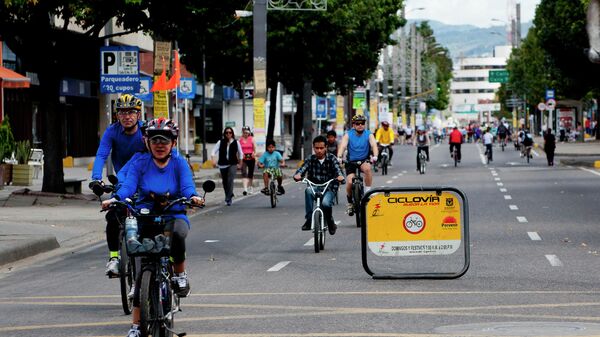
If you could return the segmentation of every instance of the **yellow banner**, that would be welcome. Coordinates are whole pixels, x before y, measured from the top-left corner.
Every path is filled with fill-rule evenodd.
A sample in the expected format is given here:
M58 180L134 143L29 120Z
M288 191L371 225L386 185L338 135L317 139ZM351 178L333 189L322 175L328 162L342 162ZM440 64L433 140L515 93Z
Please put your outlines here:
M344 111L344 97L340 95L336 96L336 130L335 130L338 135L338 137L341 137L344 129L345 120Z
M449 255L453 253L460 247L462 232L462 213L461 200L453 192L443 192L440 196L433 192L395 192L387 196L383 194L374 194L367 205L367 239L370 250L379 256Z
M167 98L168 92L166 91L155 91L153 94L153 106L154 118L169 118L169 114L168 97Z

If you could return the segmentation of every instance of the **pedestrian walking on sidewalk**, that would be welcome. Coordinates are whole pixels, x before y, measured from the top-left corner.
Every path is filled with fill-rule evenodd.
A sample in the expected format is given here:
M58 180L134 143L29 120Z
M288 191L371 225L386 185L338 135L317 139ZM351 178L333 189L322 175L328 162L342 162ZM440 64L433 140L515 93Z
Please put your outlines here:
M243 157L243 153L240 143L235 139L234 130L230 127L226 127L223 132L223 138L217 142L212 152L212 156L213 164L219 167L221 175L225 196L225 201L228 207L232 204L234 180L238 166L241 166L241 161Z
M255 143L251 134L251 130L249 126L244 126L242 129L242 136L239 141L242 149L243 154L243 158L241 170L242 175L243 187L244 189L243 194L246 195L253 192L253 180L254 170L256 162L256 147Z
M554 166L554 156L556 145L556 139L554 135L552 133L552 129L550 128L549 127L544 135L544 150L546 154L549 167L550 166Z

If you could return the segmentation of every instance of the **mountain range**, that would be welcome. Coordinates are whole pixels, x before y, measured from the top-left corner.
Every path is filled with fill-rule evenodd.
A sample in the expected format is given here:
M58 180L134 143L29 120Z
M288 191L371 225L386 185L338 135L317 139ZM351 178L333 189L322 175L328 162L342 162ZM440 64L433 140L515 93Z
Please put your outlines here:
M510 45L509 34L504 26L492 26L488 28L484 28L471 25L450 25L437 21L428 21L431 28L433 29L436 40L439 44L449 49L453 61L461 57L492 56L494 47L500 45ZM531 22L522 23L521 33L524 38L532 25ZM406 27L413 22L410 19Z

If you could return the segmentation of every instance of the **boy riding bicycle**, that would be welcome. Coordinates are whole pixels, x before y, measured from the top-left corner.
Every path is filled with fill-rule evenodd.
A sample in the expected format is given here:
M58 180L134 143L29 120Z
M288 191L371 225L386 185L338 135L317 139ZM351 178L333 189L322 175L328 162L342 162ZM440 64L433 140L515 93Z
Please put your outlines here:
M285 167L285 162L281 154L277 151L274 150L276 146L274 140L270 140L266 142L267 150L259 159L258 164L259 168L264 168L263 173L263 178L265 186L263 190L260 191L264 194L269 194L269 175L277 179L278 186L277 187L277 194L282 195L286 192L285 191L282 185L282 173L280 167Z

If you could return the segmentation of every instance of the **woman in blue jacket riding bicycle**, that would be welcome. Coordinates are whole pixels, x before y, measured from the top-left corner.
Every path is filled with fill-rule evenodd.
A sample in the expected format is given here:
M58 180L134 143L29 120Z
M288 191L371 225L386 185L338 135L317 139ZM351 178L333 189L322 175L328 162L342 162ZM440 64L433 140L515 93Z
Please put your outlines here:
M122 185L113 198L103 201L102 207L107 208L116 200L122 200L132 197L137 191L136 209L146 208L151 210L158 206L155 196L165 196L171 199L187 197L196 205L204 205L204 200L198 196L189 166L182 156L172 156L172 150L176 146L179 129L171 119L158 118L148 122L145 134L149 152L141 155L131 164L126 178ZM166 213L172 216L173 220L166 225L170 228L164 230L171 232L171 256L174 262L173 266L175 274L173 278L176 293L181 297L187 296L190 291L189 283L185 269L185 240L190 228L189 220L186 215L184 205L175 205ZM136 287L133 312L133 324L127 337L138 337L140 332L138 327L140 320L139 295Z

